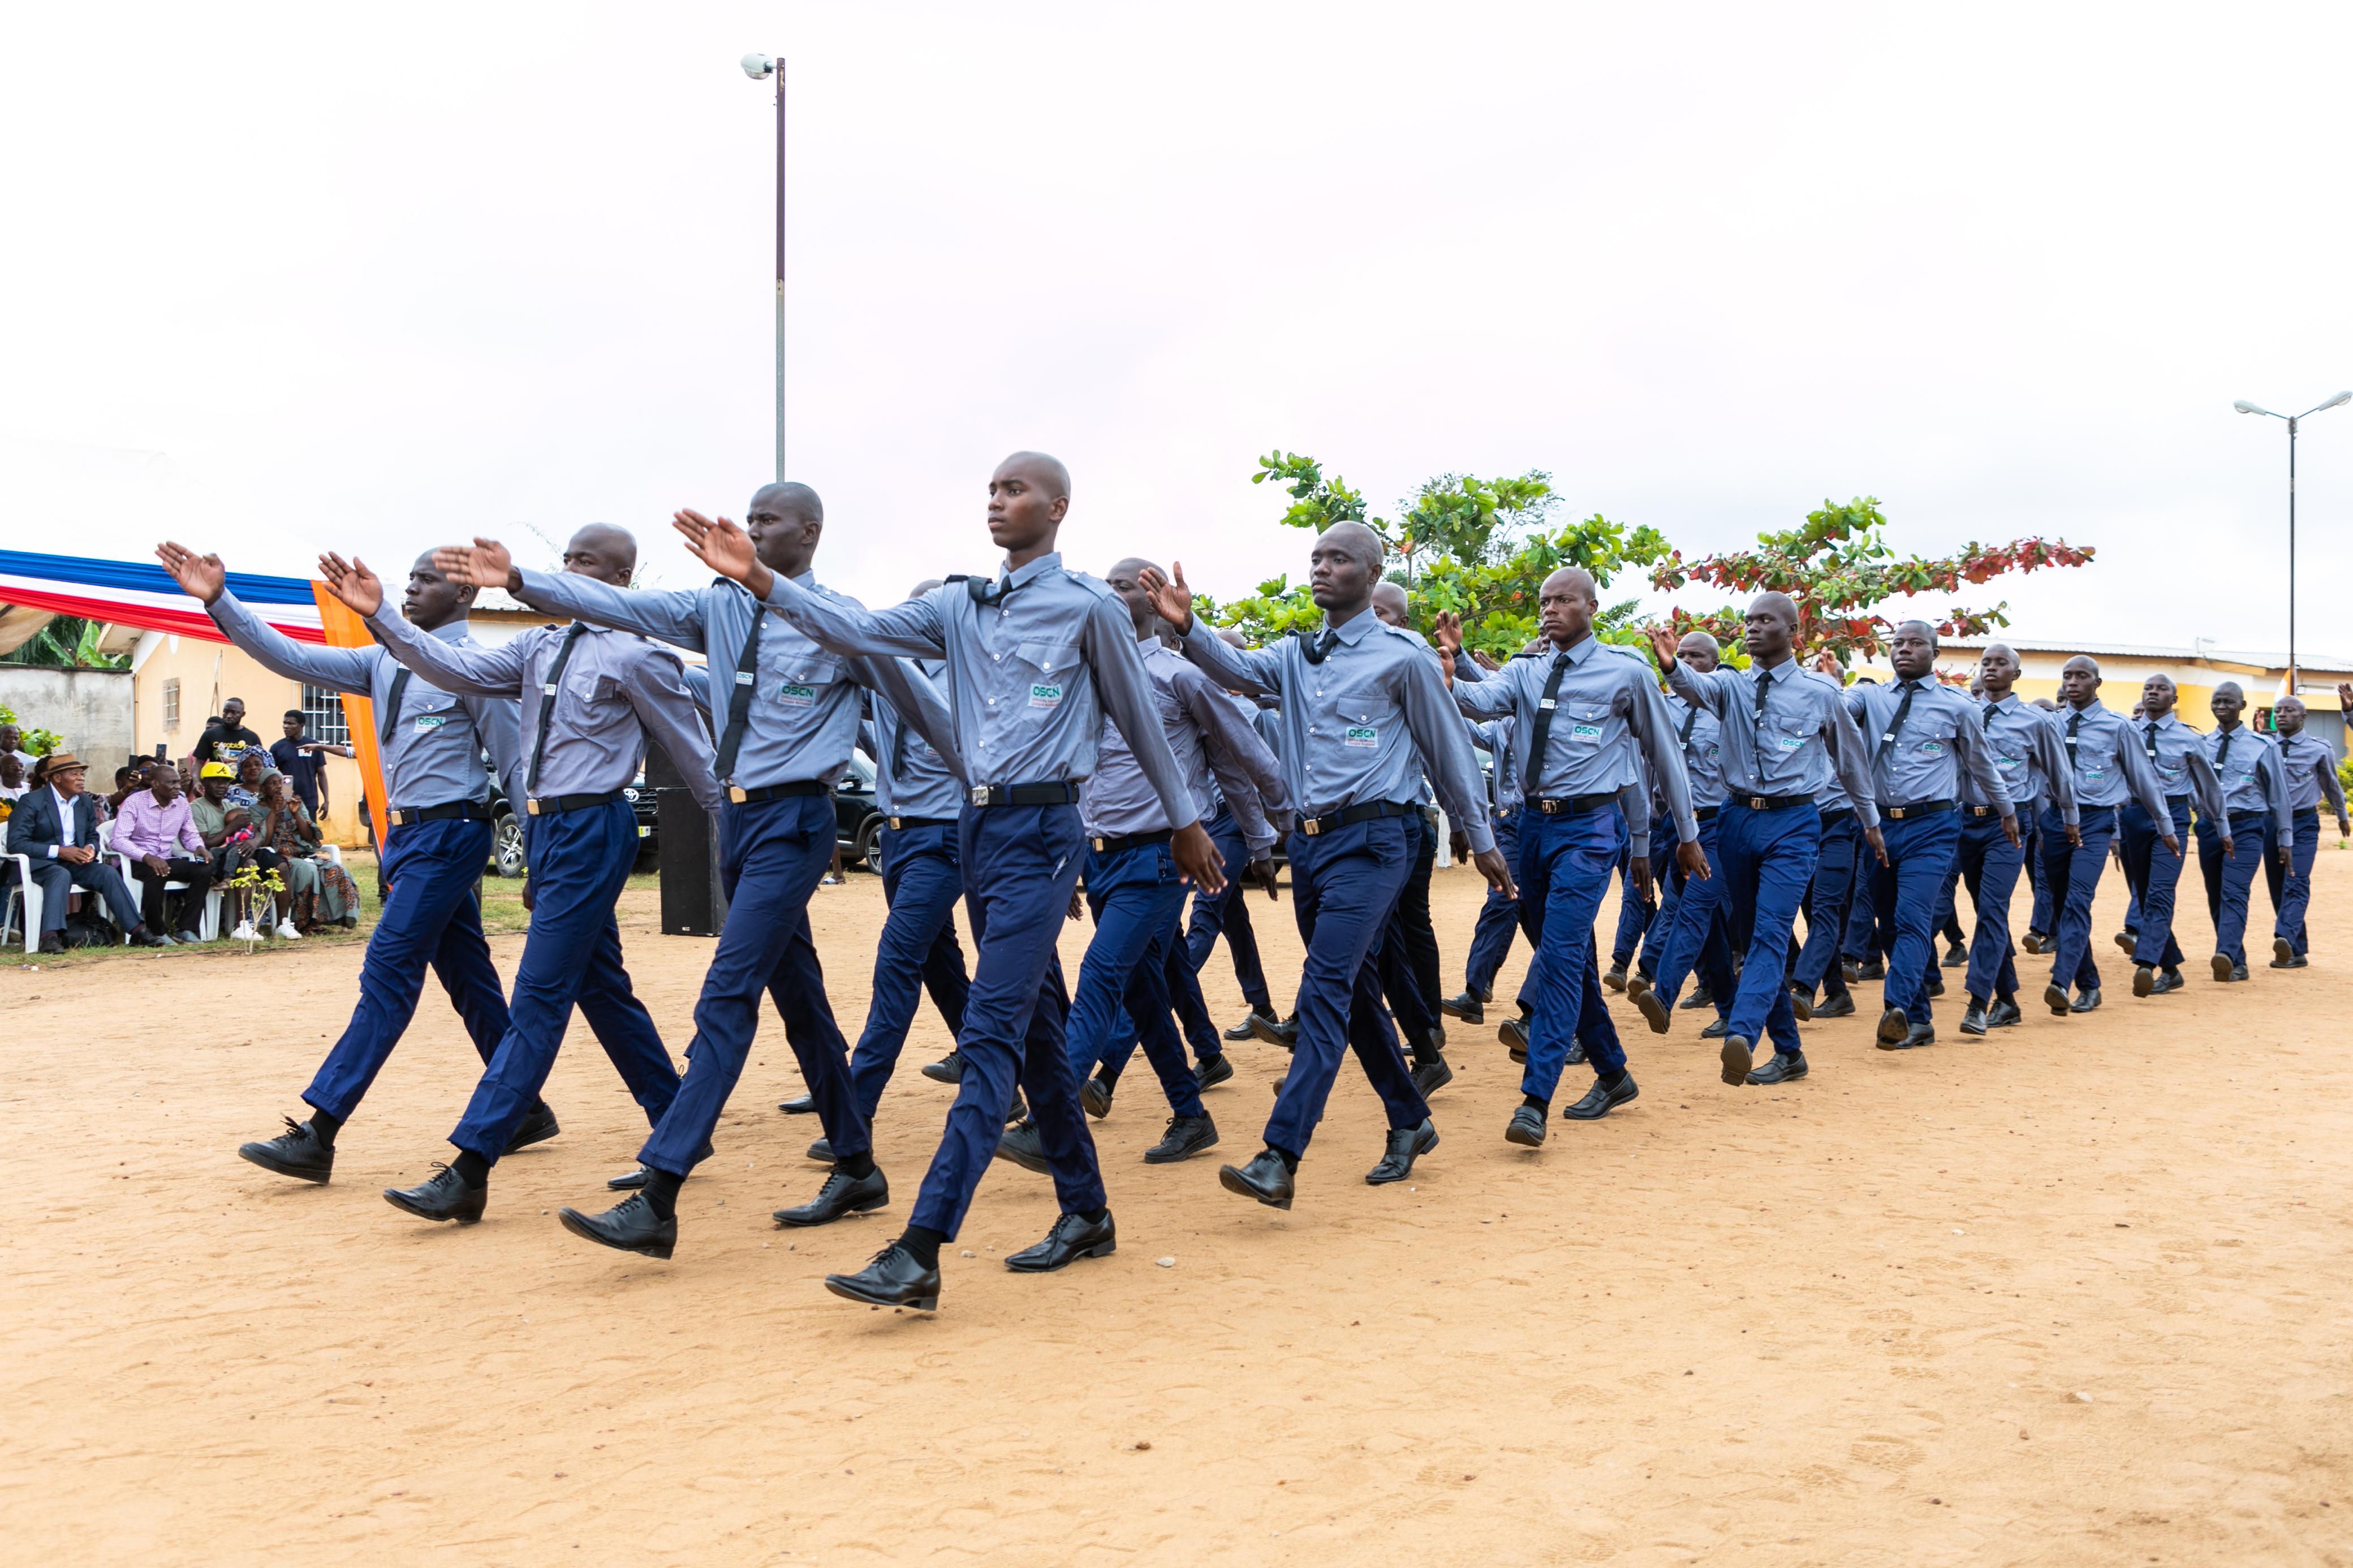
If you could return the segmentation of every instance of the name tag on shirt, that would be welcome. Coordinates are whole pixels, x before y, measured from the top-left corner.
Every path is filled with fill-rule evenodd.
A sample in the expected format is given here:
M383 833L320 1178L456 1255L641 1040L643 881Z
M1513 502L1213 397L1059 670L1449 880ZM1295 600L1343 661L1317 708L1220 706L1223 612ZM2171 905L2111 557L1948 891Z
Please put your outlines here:
M1944 747L1941 742L1932 740L1922 742L1916 749L1919 754L1926 756L1936 756L1943 754Z
M1063 700L1064 688L1060 683L1038 682L1031 685L1029 706L1038 709L1054 709Z
M424 733L443 726L447 721L446 716L438 715L427 715L415 718L412 733Z
M1804 738L1800 736L1782 736L1778 739L1778 747L1785 752L1793 752L1800 748L1804 742Z
M2021 759L2012 757L1997 755L1996 762L1998 768L2005 771L2015 770L2021 763Z
M2088 765L2084 765L2081 770L2084 776L2089 780L2099 780L2105 778L2105 770L2099 767Z
M1577 722L1570 726L1569 734L1573 740L1582 742L1597 742L1600 738L1601 731L1599 726L1588 723Z
M787 681L780 684L777 700L786 707L806 709L813 706L816 695L814 688L808 685Z
M1344 731L1344 744L1349 747L1366 749L1375 749L1377 745L1377 728L1371 726L1349 726Z

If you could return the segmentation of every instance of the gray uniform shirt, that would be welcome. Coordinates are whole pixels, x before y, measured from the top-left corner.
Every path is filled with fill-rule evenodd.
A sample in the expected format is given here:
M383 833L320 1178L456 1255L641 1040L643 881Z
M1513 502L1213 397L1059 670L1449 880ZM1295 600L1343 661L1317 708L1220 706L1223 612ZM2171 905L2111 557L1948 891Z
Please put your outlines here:
M1490 808L1499 818L1519 809L1524 800L1516 747L1516 719L1507 714L1490 721L1476 721L1465 717L1462 721L1474 747L1490 752L1489 795Z
M1377 803L1416 805L1425 769L1448 815L1465 833L1475 854L1494 847L1483 791L1470 744L1426 644L1413 634L1385 626L1369 607L1345 623L1320 633L1316 647L1328 647L1320 662L1310 661L1307 641L1289 636L1270 647L1241 651L1225 644L1197 616L1182 642L1184 654L1225 687L1280 699L1278 754L1290 800L1304 816L1324 816L1347 806Z
M2159 777L2135 740L2128 721L2095 702L2083 710L2063 705L2054 715L2069 761L2078 807L2099 809L2120 805L2130 794L2156 821L2170 821Z
M1975 703L1989 750L2011 805L2031 809L2045 800L2057 804L2064 824L2076 825L2079 820L2072 772L2058 727L2050 714L2019 700L2013 692L1999 703ZM1969 805L1988 805L1996 804L1971 775L1961 780L1959 800Z
M2145 718L2129 721L2133 735L2158 777L2159 786L2169 799L2189 796L2200 815L2219 816L2221 811L2219 780L2202 746L2200 734L2169 711L2154 722Z
M1678 695L1671 694L1663 700L1682 751L1694 810L1721 806L1725 797L1721 751L1721 722L1715 714Z
M960 580L885 610L873 613L777 576L768 603L818 643L842 654L944 658L953 749L972 786L1083 781L1094 772L1103 718L1117 724L1176 828L1196 822L1198 806L1166 743L1126 607L1100 580L1064 569L1059 552L1050 552L987 585L984 605Z
M2232 814L2253 812L2271 814L2276 830L2284 839L2292 837L2293 825L2284 769L2276 742L2242 724L2236 730L2210 731L2201 736L2201 744L2221 779L2226 811Z
M1667 670L1671 689L1718 717L1723 784L1727 795L1810 796L1822 805L1833 774L1866 829L1879 823L1867 750L1846 706L1842 685L1830 677L1805 670L1789 656L1777 667L1722 668L1702 675L1677 659ZM1767 675L1761 718L1757 699L1759 679Z
M765 615L745 589L723 577L701 589L656 592L621 588L575 574L521 571L519 597L531 605L702 652L711 661L709 710L712 734L724 737L744 651L756 618L760 627L745 731L740 740L732 777L719 782L749 790L812 780L833 785L846 770L860 718L860 684L884 692L909 713L922 706L898 669L885 661L846 658L821 647L781 616ZM805 594L819 602L856 608L854 601L817 585L806 574Z
M1235 817L1252 853L1271 847L1278 833L1269 817L1287 816L1288 800L1275 759L1224 689L1154 636L1138 641L1168 746L1180 772L1190 781L1198 813L1204 821L1214 815L1219 796ZM1100 741L1097 767L1081 797L1082 819L1091 835L1125 837L1172 826L1153 788L1115 725L1106 724Z
M1959 798L1963 770L1982 804L1999 805L2003 817L2014 816L2012 802L1991 755L1973 702L1965 693L1928 676L1852 689L1846 699L1872 757L1876 799L1883 815L1886 807Z
M458 802L487 803L490 782L480 759L487 749L500 779L516 777L518 709L514 700L457 694L415 676L382 647L351 650L303 644L287 637L225 591L207 609L216 626L236 645L280 677L366 698L373 705L389 808L418 809ZM474 649L468 621L459 618L427 634L437 642ZM389 704L392 687L406 675L397 712Z
M961 813L965 786L960 764L952 753L943 753L917 726L909 724L888 697L877 694L872 699L877 807L883 816L925 819L954 819ZM911 680L918 677L938 716L930 724L934 732L944 731L944 705L937 700L935 683L945 668L937 660L927 662L907 661L901 666Z
M2342 820L2346 815L2346 797L2337 775L2336 756L2327 744L2305 730L2284 739L2274 737L2282 755L2291 812L2298 813L2314 808L2326 797L2333 814Z
M387 602L367 623L403 664L451 691L480 697L520 696L520 765L511 795L526 798L613 793L630 785L642 763L648 739L661 746L706 811L717 812L723 798L711 773L712 749L678 657L637 637L591 626L532 628L497 647L457 647L421 633ZM559 682L553 678L567 640L572 646ZM548 727L543 754L538 745L543 715Z
M1466 679L1459 668L1452 691L1461 712L1477 719L1512 712L1525 741L1521 760L1523 789L1529 797L1548 798L1614 793L1637 784L1646 800L1655 786L1684 842L1697 838L1697 826L1680 747L1663 700L1647 663L1616 653L1589 635L1570 648L1510 658L1490 679ZM1543 693L1556 666L1560 675L1542 757L1528 755L1546 701ZM1644 780L1637 748L1647 757L1651 776Z

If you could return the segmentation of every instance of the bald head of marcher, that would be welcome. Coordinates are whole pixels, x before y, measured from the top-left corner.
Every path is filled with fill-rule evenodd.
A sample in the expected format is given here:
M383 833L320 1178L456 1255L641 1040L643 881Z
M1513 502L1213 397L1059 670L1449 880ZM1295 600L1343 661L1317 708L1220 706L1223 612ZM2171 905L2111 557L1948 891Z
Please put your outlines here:
M822 532L824 514L821 500L810 487L797 482L785 481L761 486L746 508L744 528L759 561L772 572L796 579L810 571Z
M2010 697L2021 668L2016 653L2007 644L1992 643L1984 649L1980 658L1978 677L1985 696L1997 703Z
M2070 658L2063 668L2060 681L2061 702L2080 710L2087 709L2096 703L2101 677L2097 662L2087 656L2078 655Z
M2291 738L2303 731L2307 714L2306 706L2298 696L2289 695L2278 699L2274 708L2274 725L2276 734L2283 740Z
M2153 721L2163 717L2174 710L2178 701L2178 689L2168 676L2159 673L2149 676L2144 682L2140 706L2146 718Z
M1221 641L1237 649L1246 649L1249 646L1241 632L1235 626L1219 627L1215 634Z
M1373 592L1371 605L1376 616L1387 625L1403 629L1409 629L1409 599L1405 590L1394 582L1383 581L1377 584Z
M1565 566L1551 572L1539 587L1539 630L1545 639L1562 650L1569 649L1591 635L1592 616L1598 609L1598 590L1590 574L1577 566Z
M942 578L927 578L915 585L910 592L909 598L919 598L944 585Z
M1799 619L1797 605L1788 594L1769 592L1755 596L1744 615L1744 645L1752 660L1774 666L1788 657L1794 645Z
M563 570L618 586L628 586L634 573L638 547L632 532L611 524L591 523L576 531L567 544L562 559Z
M429 631L465 616L476 599L476 587L458 583L436 568L433 552L429 551L417 557L409 574L403 603L403 616L418 628Z
M1721 648L1716 639L1709 632L1695 629L1685 634L1677 646L1677 660L1699 674L1715 671L1721 664Z
M1161 623L1150 594L1142 584L1140 575L1146 571L1158 571L1156 564L1142 558L1127 557L1116 563L1107 570L1103 581L1121 599L1128 609L1138 637L1155 635Z
M1040 452L1018 451L1003 460L994 472L988 485L987 525L993 542L1005 552L1014 570L1056 549L1057 534L1070 507L1071 483L1068 469L1059 459Z
M1903 622L1893 630L1890 642L1891 665L1899 680L1920 680L1931 676L1938 643L1935 627L1924 620L1913 619Z
M2238 727L2246 704L2242 689L2236 681L2224 680L2215 688L2209 705L2220 727L2226 731Z
M1334 524L1319 534L1311 551L1309 590L1315 604L1325 612L1328 624L1335 626L1353 619L1369 606L1375 587L1381 578L1385 550L1380 538L1362 523L1345 521Z

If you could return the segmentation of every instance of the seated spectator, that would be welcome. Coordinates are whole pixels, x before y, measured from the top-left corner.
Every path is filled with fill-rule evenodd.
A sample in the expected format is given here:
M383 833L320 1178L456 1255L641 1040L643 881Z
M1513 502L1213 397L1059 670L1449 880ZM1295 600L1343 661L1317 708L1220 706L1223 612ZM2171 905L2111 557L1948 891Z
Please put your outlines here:
M0 723L0 754L8 754L16 757L26 776L29 778L37 760L24 746L22 730L14 722Z
M220 716L209 721L191 752L200 769L205 763L220 762L230 768L233 780L239 762L247 752L261 750L260 737L244 725L246 708L241 700L233 698L224 703Z
M7 853L8 820L16 804L30 789L25 768L15 752L0 752L0 854ZM14 867L0 867L0 894L12 885Z
M126 797L116 817L110 848L131 858L134 878L141 883L142 921L158 933L174 930L181 945L202 942L198 930L212 880L211 855L194 822L189 802L179 793L177 772L168 763L151 763L143 777L144 786ZM176 922L166 921L166 882L185 882Z
M125 800L147 787L142 765L128 765L116 769L113 791L98 802L101 821L115 821Z
M228 793L229 802L245 809L258 819L261 805L262 784L268 777L278 776L275 769L271 768L266 752L256 749L246 752L236 764L232 764L236 771Z
M284 737L270 746L269 754L278 772L287 776L295 795L314 822L331 815L325 764L327 755L353 756L351 747L310 739L307 734L307 719L301 710L288 710L283 716Z
M263 819L259 840L280 856L287 889L279 896L280 922L276 934L283 938L310 933L331 924L349 929L357 925L358 900L355 885L338 864L317 857L322 837L313 820L290 793L289 779L274 773L263 782Z
M69 752L56 752L42 761L43 785L20 801L10 819L12 853L31 857L31 877L45 897L39 950L45 953L62 953L69 893L79 888L99 892L135 946L168 946L166 940L148 931L138 904L118 873L98 858L96 805L85 794L86 767Z
M201 775L202 792L190 802L193 820L211 856L214 882L229 883L248 864L267 872L277 870L280 860L276 852L259 843L257 826L250 813L229 801L230 768L218 762L204 763ZM237 923L231 938L242 941L260 940L251 918L249 895L240 889L233 894Z

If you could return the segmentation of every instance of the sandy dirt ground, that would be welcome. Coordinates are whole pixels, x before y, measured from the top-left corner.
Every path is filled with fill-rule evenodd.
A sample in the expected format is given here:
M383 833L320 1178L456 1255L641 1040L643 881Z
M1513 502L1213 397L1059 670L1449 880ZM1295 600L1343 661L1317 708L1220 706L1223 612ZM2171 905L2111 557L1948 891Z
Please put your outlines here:
M565 1134L500 1165L481 1226L436 1228L396 1213L376 1194L426 1174L478 1068L437 988L342 1143L332 1186L295 1185L236 1160L237 1142L274 1131L351 1005L357 949L141 954L0 975L9 1066L0 1094L18 1181L1 1251L0 1510L12 1563L2217 1563L2353 1562L2353 1373L2347 1336L2353 853L2323 852L2310 970L2271 972L2263 894L2253 982L2135 1002L2115 948L2121 879L2105 878L2097 927L2106 1006L1963 1042L1949 996L1934 1050L1879 1053L1867 1017L1810 1026L1812 1079L1784 1091L1725 1089L1690 1012L1661 1040L1619 999L1641 1100L1532 1153L1502 1142L1517 1079L1491 1028L1453 1027L1458 1079L1435 1102L1443 1142L1407 1187L1366 1188L1381 1122L1363 1078L1347 1067L1287 1216L1222 1193L1214 1165L1254 1152L1281 1053L1239 1047L1237 1079L1208 1096L1225 1143L1188 1165L1143 1167L1166 1110L1139 1070L1098 1132L1122 1238L1117 1255L1044 1278L1012 1277L997 1261L1051 1221L1048 1183L999 1162L946 1264L938 1316L862 1310L826 1294L820 1275L858 1266L902 1224L950 1094L913 1071L947 1046L926 1005L877 1128L892 1206L816 1234L771 1229L769 1210L815 1192L811 1121L776 1110L799 1081L773 1016L682 1214L681 1248L668 1265L595 1249L557 1228L557 1205L603 1205L602 1178L629 1166L643 1122L580 1027L548 1087ZM655 935L650 894L630 893L624 923L640 990L681 1053L709 942ZM864 1011L881 890L862 875L816 902L837 1011L853 1032ZM1454 869L1434 895L1450 984L1456 983L1480 886ZM1257 919L1277 974L1296 976L1288 900ZM1221 1016L1240 1011L1222 951L1206 976ZM2201 904L2183 922L2194 952L2209 936Z

